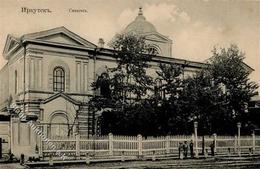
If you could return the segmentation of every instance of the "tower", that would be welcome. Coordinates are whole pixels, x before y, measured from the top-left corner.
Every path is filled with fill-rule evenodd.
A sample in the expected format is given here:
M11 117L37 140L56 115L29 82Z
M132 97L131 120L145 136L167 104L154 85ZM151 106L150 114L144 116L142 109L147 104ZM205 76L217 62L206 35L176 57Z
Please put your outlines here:
M168 57L171 57L172 55L172 40L167 37L168 36L163 35L157 31L155 27L152 23L148 22L143 14L143 11L141 7L140 6L138 14L134 21L129 24L125 29L123 32L124 33L131 33L136 34L142 36L144 36L147 44L148 44L156 51L157 55Z

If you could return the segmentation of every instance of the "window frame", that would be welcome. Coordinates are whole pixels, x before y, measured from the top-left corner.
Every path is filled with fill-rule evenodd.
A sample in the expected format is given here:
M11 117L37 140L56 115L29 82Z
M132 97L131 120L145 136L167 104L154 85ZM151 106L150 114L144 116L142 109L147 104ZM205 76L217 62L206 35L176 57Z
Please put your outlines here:
M63 67L59 66L58 66L54 68L53 71L53 91L56 92L64 92L65 90L65 71Z

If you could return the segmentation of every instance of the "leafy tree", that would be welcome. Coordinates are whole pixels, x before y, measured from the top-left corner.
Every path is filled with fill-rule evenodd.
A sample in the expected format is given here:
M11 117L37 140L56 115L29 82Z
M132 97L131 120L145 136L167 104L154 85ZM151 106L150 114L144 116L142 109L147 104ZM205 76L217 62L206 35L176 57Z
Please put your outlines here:
M112 84L116 84L111 88L117 93L123 93L123 101L128 100L125 98L129 97L135 97L140 100L144 96L146 95L152 84L152 78L146 74L146 70L149 66L148 62L150 62L152 58L152 53L150 53L150 49L148 45L146 45L144 37L131 34L118 34L115 39L110 45L111 47L115 49L115 56L117 60L117 67L113 70L114 74L114 80Z
M154 112L153 105L147 100L141 100L142 104L134 104L130 106L124 108L124 111L113 110L104 112L103 113L101 117L101 123L103 132L102 133L106 134L110 132L121 135L134 135L141 134L144 136L152 135L156 135L157 134L156 130L156 126L154 125L156 121L156 117Z
M154 96L158 103L160 104L157 104L156 113L157 122L156 125L158 125L159 133L164 134L162 135L169 134L174 134L187 133L186 131L185 133L187 127L186 124L186 115L181 113L182 104L183 104L181 99L179 98L183 88L183 80L182 76L183 72L183 68L180 66L176 64L159 64L159 70L156 72L160 81L159 86L156 86L156 90Z
M255 82L250 81L249 76L250 72L244 62L244 54L240 52L237 46L232 45L227 49L222 48L213 50L213 55L209 61L208 67L203 69L187 79L182 79L183 68L174 64L159 64L159 70L156 72L158 76L154 84L152 78L145 73L153 55L146 44L143 38L133 35L117 35L116 39L110 44L115 50L115 57L117 60L117 66L109 71L108 74L99 79L93 84L94 88L100 88L100 86L108 86L109 90L104 91L102 96L95 97L91 100L97 107L101 108L111 107L111 110L105 111L101 117L103 134L111 132L118 134L129 134L134 135L138 134L149 135L186 134L193 132L193 121L199 121L199 133L203 134L210 134L214 133L223 134L234 134L236 131L236 124L239 120L245 126L251 126L246 108L246 104L255 93L258 86ZM147 98L147 93L153 90L154 94L149 98Z
M246 106L250 99L255 93L255 91L258 87L255 82L250 81L249 77L250 71L246 67L243 61L244 59L244 54L240 52L237 46L232 45L228 48L213 49L213 55L209 61L209 66L196 74L196 75L185 80L184 90L179 98L188 104L183 104L182 111L184 112L189 111L189 114L191 121L198 121L200 126L199 131L200 133L209 134L215 132L219 134L234 134L236 131L236 123L239 121L248 126L249 115L246 110Z
M207 70L202 70L196 74L192 77L185 79L183 92L181 94L180 98L183 102L182 107L182 113L186 113L188 117L188 122L192 124L194 121L198 121L200 126L199 128L199 132L204 135L205 134L211 134L217 129L214 126L215 122L214 122L218 115L218 114L222 108L223 103L222 102L221 91L219 87L213 84L212 78Z
M239 121L245 126L248 122L248 116L247 105L251 97L256 94L256 90L259 86L254 82L250 80L249 76L251 72L244 63L245 54L239 50L237 46L232 44L229 48L225 49L225 48L216 49L215 47L213 50L213 55L209 62L211 65L209 71L216 85L221 85L222 83L224 87L224 91L222 94L225 99L223 100L226 104L225 116L229 118L233 121L233 128L235 127L235 123Z
M178 93L180 92L182 85L182 78L181 76L183 72L183 68L181 66L174 64L164 64L160 63L159 66L159 70L157 71L156 72L159 78L160 79L162 80L162 84L159 89L165 92L165 95L167 95L171 98L175 98L178 97Z
M146 70L149 66L148 62L151 61L153 54L148 45L146 45L144 37L131 34L118 34L113 41L109 45L115 50L114 56L117 62L117 66L110 69L107 75L98 79L97 81L93 83L93 89L100 89L102 85L109 86L109 90L105 95L97 96L91 99L93 107L98 106L101 110L109 106L111 110L103 113L102 120L103 124L103 128L107 128L104 132L110 132L107 130L113 130L115 134L125 132L125 134L135 134L140 132L144 129L141 126L143 118L143 113L147 110L144 110L145 106L143 100L147 96L147 92L151 90L153 82L151 77L146 74ZM138 127L140 131L132 131L128 129L137 125L141 127ZM105 113L109 114L118 121L111 120ZM143 125L147 124L144 121ZM117 132L113 129L118 129Z

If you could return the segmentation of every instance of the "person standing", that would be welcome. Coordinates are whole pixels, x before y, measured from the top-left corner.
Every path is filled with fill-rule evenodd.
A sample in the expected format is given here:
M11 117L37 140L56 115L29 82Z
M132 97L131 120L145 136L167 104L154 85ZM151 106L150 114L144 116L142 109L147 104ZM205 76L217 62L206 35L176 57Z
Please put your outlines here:
M187 141L184 141L183 149L184 153L184 158L187 158L188 152L188 146Z
M210 146L211 151L211 155L214 156L215 156L215 151L214 153L215 146L214 141L213 141Z
M179 151L179 159L183 159L183 143L179 143L179 149L178 147Z
M190 146L190 155L192 159L194 157L193 144L193 140L191 140L190 143L189 148Z

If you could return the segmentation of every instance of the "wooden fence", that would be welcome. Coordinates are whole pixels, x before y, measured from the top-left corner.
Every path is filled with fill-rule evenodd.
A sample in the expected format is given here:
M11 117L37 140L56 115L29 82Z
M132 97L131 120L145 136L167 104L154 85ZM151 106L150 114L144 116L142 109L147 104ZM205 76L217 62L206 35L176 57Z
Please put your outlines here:
M199 153L202 151L203 137L199 136L197 140L195 140L194 136L172 136L150 137L142 137L141 135L135 136L119 136L110 134L105 136L88 137L88 138L77 135L75 137L67 138L61 138L57 139L53 138L48 140L48 144L45 140L41 142L39 154L44 157L51 155L49 154L54 154L58 151L67 155L65 156L75 157L86 156L86 155L98 157L101 156L137 156L162 155L177 155L178 153L179 143L183 143L186 140L189 145L192 141L195 153L196 149L196 141L198 146L197 149ZM214 151L217 155L224 154L237 154L238 152L250 154L255 154L260 153L260 136L242 136L239 138L235 136L217 136L216 134L211 136L204 136L204 143L205 151L210 154L210 145L213 144L214 146ZM55 145L55 147L50 146L49 142Z

